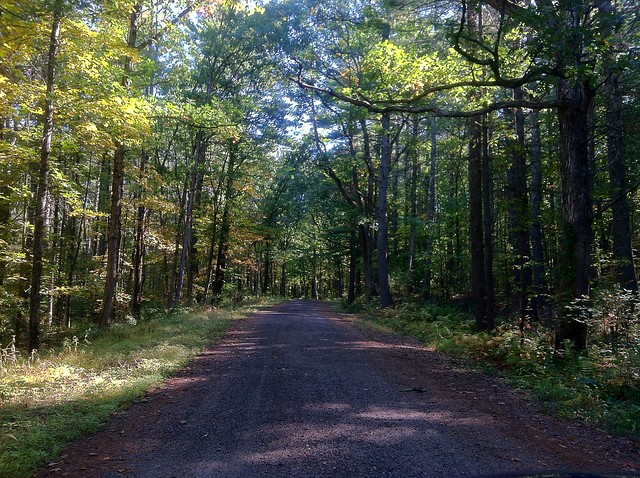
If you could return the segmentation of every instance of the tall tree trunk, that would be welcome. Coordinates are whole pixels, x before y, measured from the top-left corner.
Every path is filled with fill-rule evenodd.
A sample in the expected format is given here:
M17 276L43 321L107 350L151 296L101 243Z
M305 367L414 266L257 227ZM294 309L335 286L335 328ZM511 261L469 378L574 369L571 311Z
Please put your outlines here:
M114 158L113 167L111 205L108 227L107 246L106 276L102 307L99 324L100 328L106 328L112 323L115 303L115 296L118 272L121 235L121 204L123 192L124 172L125 150L123 145L118 145Z
M433 253L435 230L436 193L437 157L437 145L436 141L437 135L435 116L432 116L431 121L430 169L429 173L428 194L428 201L427 218L429 228L427 232L427 241L425 250L427 263L426 263L424 283L424 294L425 298L431 297L432 293L431 287L433 263Z
M113 161L113 168L110 215L108 227L107 250L106 278L99 324L100 328L106 328L111 324L114 315L115 297L118 277L119 265L121 230L121 206L124 182L124 167L126 153L124 142L117 141ZM137 3L133 5L130 17L127 46L132 49L136 49L136 44L140 17L142 13L142 5ZM128 56L125 60L124 73L122 84L126 89L130 89L130 76L133 66L133 58Z
M413 144L410 156L409 175L409 222L410 230L408 268L411 274L415 271L416 267L417 237L418 207L418 185L419 165L418 160L419 154L417 145L418 139L418 133L419 123L417 119L414 121L412 134L413 140ZM412 277L412 283L416 279Z
M8 184L0 184L0 239L7 240L10 232L9 223L10 223L12 206L10 201L4 198L10 197L10 188ZM0 286L3 285L6 276L7 262L4 258L0 258Z
M314 244L312 259L312 266L311 289L312 300L319 300L318 280L317 273L318 268L317 267L317 249Z
M236 145L230 145L229 150L229 156L227 172L227 178L225 190L225 201L221 223L219 243L214 279L212 288L212 292L217 298L221 295L225 281L225 275L227 264L227 258L228 244L231 227L231 221L230 214L231 212L232 198L234 194L234 181L236 158Z
M196 229L194 228L192 223L189 246L187 275L187 298L193 298L193 292L194 282L199 270L198 252L197 247L198 238ZM200 210L203 185L204 175L200 167L196 172L197 176L193 209L196 211ZM199 163L204 163L204 156Z
M349 253L349 276L348 293L347 302L350 304L354 302L356 297L356 287L357 265L357 234L356 227L357 226L353 225L350 232Z
M634 293L638 293L638 283L634 263L630 214L630 208L626 175L626 166L624 158L625 147L623 134L624 128L622 117L622 98L617 74L610 65L606 82L606 110L608 166L612 206L612 249L616 278L621 287Z
M393 255L397 257L399 250L399 241L398 237L399 223L399 212L398 208L399 200L399 174L390 170L391 186L391 192L392 204L389 211L389 233L391 237L391 250Z
M210 239L209 246L207 261L207 269L205 282L205 286L203 296L203 300L206 301L208 297L210 292L213 275L214 267L214 260L216 251L216 247L218 239L217 234L217 221L218 209L217 204L214 206L213 221L213 228Z
M272 274L271 263L271 250L270 252L271 244L267 241L265 245L264 256L263 280L262 287L262 294L267 295L270 288L270 283Z
M388 195L389 177L391 169L391 159L392 153L390 135L390 114L386 113L382 115L381 123L382 127L381 152L378 193L378 201L377 216L378 226L377 249L378 278L380 291L381 308L392 307L394 303L390 285L388 255L389 255L388 224Z
M362 250L362 260L365 284L365 298L368 303L376 293L373 264L374 242L374 232L372 228L369 224L360 224L359 227L361 248Z
M486 313L486 295L483 221L482 169L482 153L481 149L482 137L482 116L475 116L468 121L469 149L469 222L471 257L472 280L472 294L474 305L476 327L480 330L486 330L488 326Z
M280 291L280 296L284 298L285 296L286 298L287 283L286 262L284 259L281 265L281 270Z
M513 260L514 281L519 291L520 299L520 320L521 328L524 328L528 312L528 299L531 282L529 227L528 201L527 190L527 170L525 152L525 123L524 114L521 108L516 108L513 115L516 138L511 145L511 164L507 174L508 186L510 241L515 256ZM519 87L514 90L514 100L523 100L523 89ZM532 308L536 305L532 303Z
M189 251L193 230L193 215L196 199L196 194L198 183L200 165L204 160L208 143L205 138L203 130L199 130L196 135L194 150L194 162L190 177L190 184L186 199L184 222L184 228L181 252L176 279L176 287L174 293L172 308L176 308L180 307L183 291L185 274L187 271Z
M134 317L140 317L142 304L142 293L144 281L144 259L146 252L145 238L146 232L146 228L147 208L143 200L145 193L145 188L141 185L141 190L138 196L139 204L137 209L136 226L136 235L133 260L133 284L131 309ZM149 159L147 153L143 151L141 158L140 164L141 184L144 185L148 160Z
M40 347L41 290L43 270L43 257L45 228L46 200L48 193L50 160L54 121L54 103L55 77L60 39L60 35L62 16L62 2L57 1L54 5L52 25L50 36L47 62L46 91L44 103L43 128L36 200L32 249L32 261L31 284L29 299L29 324L28 347L29 352L36 350Z
M375 233L370 223L373 218L375 199L375 171L372 154L370 137L367 125L365 120L361 119L359 123L361 128L363 140L363 156L367 169L367 183L366 194L363 199L364 222L359 225L362 250L363 269L365 282L365 298L368 303L376 293L376 288L374 276L373 258L374 254ZM358 185L357 176L357 169L353 167L354 185Z
M182 237L185 231L179 230L176 233L170 271L167 275L168 280L167 295L167 308L171 309L173 306L177 281L177 277L178 267L181 255L181 249ZM190 183L190 176L187 174L184 181L180 197L179 212L175 221L176 224L182 225L184 222L188 192Z
M564 103L558 110L558 116L560 131L560 159L563 205L563 235L561 245L560 270L560 292L562 304L566 305L576 298L589 297L592 262L592 251L594 241L592 191L594 175L589 159L589 131L588 116L593 93L587 79L581 82L562 79L560 83L559 94ZM556 330L556 348L561 348L563 340L569 340L577 350L585 350L587 343L587 325L567 309L562 309L560 322Z
M545 296L547 292L547 283L545 277L545 263L541 212L543 193L543 186L539 114L538 110L532 110L531 115L531 175L530 198L530 213L531 221L530 232L533 267L533 275L532 279L534 292L532 312L535 314L531 317L537 320L540 316L544 308Z
M495 298L494 275L493 269L494 257L493 230L494 226L493 221L494 217L493 208L493 184L491 166L491 159L489 153L489 128L487 115L484 115L482 121L482 182L484 235L485 281L486 307L486 328L491 331L495 325Z
M101 164L98 189L97 208L98 212L108 213L110 193L110 182L111 176L110 172L111 160L107 154L104 154L101 159ZM99 228L99 233L94 242L93 246L92 255L103 256L107 253L107 247L108 225L100 220L98 228Z

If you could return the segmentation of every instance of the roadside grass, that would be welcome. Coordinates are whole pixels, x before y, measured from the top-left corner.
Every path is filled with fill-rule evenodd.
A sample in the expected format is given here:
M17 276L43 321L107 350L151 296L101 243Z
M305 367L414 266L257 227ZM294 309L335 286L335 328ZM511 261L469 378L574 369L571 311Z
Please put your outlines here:
M94 330L81 338L66 339L62 347L25 358L20 357L9 347L4 348L0 365L0 478L30 477L39 466L55 461L61 454L65 446L78 437L95 432L115 412L142 396L146 390L156 386L179 369L221 335L236 320L246 317L259 308L263 303L257 302L234 309L227 308L182 310L174 313L163 313L135 324L118 324L106 331Z
M392 309L378 309L373 305L344 306L345 311L359 313L368 325L378 329L411 336L440 351L468 359L470 364L501 373L514 385L529 390L532 396L541 401L547 412L564 417L598 424L618 433L640 435L640 346L633 340L615 344L600 335L601 329L592 324L593 333L587 354L578 354L568 350L563 358L558 358L553 349L553 334L549 329L541 326L528 327L522 334L516 324L502 323L491 333L479 333L475 331L473 316L455 305L445 304L406 302Z

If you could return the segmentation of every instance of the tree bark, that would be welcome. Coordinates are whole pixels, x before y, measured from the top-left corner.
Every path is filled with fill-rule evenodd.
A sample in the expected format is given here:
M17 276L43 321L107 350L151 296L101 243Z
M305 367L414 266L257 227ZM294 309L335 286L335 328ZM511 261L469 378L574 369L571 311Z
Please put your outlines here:
M194 283L199 271L198 251L197 247L198 237L196 229L194 229L192 224L189 243L187 267L187 290L186 297L189 299L193 299L193 293ZM196 172L196 184L193 208L194 211L198 211L201 206L201 202L203 185L204 175L200 167ZM203 157L199 162L200 164L204 164L205 158Z
M427 241L425 249L426 257L426 264L424 282L424 289L423 296L429 299L432 295L431 283L432 281L433 258L434 238L435 234L436 188L437 162L437 145L436 141L437 133L435 116L431 117L431 127L430 138L431 142L430 149L430 165L428 187L428 199L427 218L428 222Z
M417 146L419 121L415 118L414 122L412 136L413 145L411 149L409 169L409 223L410 229L409 246L408 269L412 276L416 268L417 236L418 206L418 179L419 169L418 158L419 154ZM416 279L412 277L412 283Z
M172 308L179 308L183 293L184 278L188 266L187 262L193 229L193 213L195 204L200 165L204 160L205 155L208 142L204 136L204 132L200 129L197 133L194 148L194 162L190 177L190 184L187 195L186 201L184 221L184 228L181 252L176 279L176 284Z
M363 267L365 283L365 297L367 302L377 294L374 276L373 258L374 254L375 233L369 221L373 219L375 199L375 171L372 154L370 137L367 125L365 120L361 118L360 123L363 139L363 155L365 163L367 167L367 185L366 194L363 199L364 222L360 224L362 251ZM354 179L354 185L358 185L357 171L354 167L353 171Z
M590 286L592 262L592 251L594 241L592 191L594 175L589 158L589 132L588 115L593 93L587 80L581 81L562 80L560 83L559 94L564 104L557 110L560 130L560 162L563 204L562 212L563 220L563 235L561 243L560 272L560 292L562 304L568 304L575 298L590 297ZM567 309L562 309L560 322L556 330L555 344L557 349L561 348L563 340L569 340L577 350L585 350L587 345L587 325Z
M142 304L142 293L144 282L144 259L146 252L145 238L146 230L147 208L143 201L145 194L145 189L142 185L141 190L138 196L140 203L137 208L136 227L136 235L133 260L133 284L131 309L134 317L140 317ZM148 159L147 153L143 151L141 158L140 164L141 184L144 184Z
M10 232L9 225L11 217L11 202L4 198L9 198L11 190L7 184L0 184L0 239L7 240ZM6 277L7 261L4 259L0 259L0 286L2 286Z
M357 226L353 225L350 232L349 253L349 278L347 302L350 304L354 302L356 297L356 287L357 265L357 236L356 227Z
M43 270L43 258L46 211L46 199L48 194L50 161L54 121L54 104L55 78L60 38L62 15L62 2L56 2L54 6L47 61L46 90L44 103L43 128L36 200L32 249L32 260L31 287L29 297L29 324L28 347L29 352L39 349L40 344L41 296L41 290Z
M101 159L101 164L99 182L97 211L104 213L108 213L108 207L110 195L109 184L111 176L110 171L110 165L111 161L107 154L104 154ZM95 240L93 247L93 255L104 256L107 251L107 243L108 227L106 223L100 220L99 227L99 232L98 236Z
M362 250L362 258L365 286L365 298L368 303L376 293L374 273L373 263L374 247L374 232L371 226L367 224L360 224L359 227L361 248Z
M528 314L529 302L528 298L531 281L529 229L529 223L527 185L527 169L525 151L525 125L524 114L521 108L516 108L513 114L513 118L516 138L511 145L511 164L507 175L508 187L510 239L511 245L514 252L513 265L514 281L519 292L520 304L520 325L523 330ZM524 98L522 88L514 88L514 101Z
M618 76L610 64L607 69L608 74L605 86L606 90L606 108L608 168L611 194L612 210L612 249L616 279L622 288L634 293L638 293L638 285L634 262L630 213L630 206L628 198L628 188L626 174L626 166L624 157L625 149L624 136L624 126L622 118L622 98Z
M494 226L493 222L494 218L493 205L493 184L491 166L491 159L489 153L489 133L488 118L485 114L482 119L482 181L484 240L485 278L486 312L486 330L492 330L495 325L495 294L493 264L494 264L494 243L493 230Z
M482 141L481 116L475 116L468 121L469 148L469 227L470 235L472 296L474 304L476 326L478 330L487 330L488 326L486 311L486 294L483 219L482 170L482 156L481 145Z
M280 291L280 296L284 298L285 296L286 298L287 282L287 278L286 261L283 261L281 265Z
M533 317L535 321L540 317L545 301L544 297L547 292L547 283L545 277L545 264L541 209L542 205L543 191L542 163L541 158L541 145L539 115L538 111L533 110L531 114L531 175L530 198L530 211L531 223L530 230L531 246L533 265L533 274L532 278L533 286L533 303L535 304L532 309L534 313Z
M117 141L113 161L113 169L110 214L108 228L106 277L99 326L104 329L111 324L114 315L115 297L119 267L121 228L121 206L124 182L124 167L126 153L124 142ZM142 5L137 3L133 6L130 18L127 45L130 49L136 48L136 44L140 17L142 13ZM133 57L126 57L122 84L126 89L130 88L130 76L133 66Z
M393 306L394 303L390 285L389 268L388 255L389 257L388 220L388 195L389 177L391 169L391 160L392 152L390 136L390 114L387 113L382 115L381 123L382 127L381 152L378 193L377 219L378 223L377 252L378 277L380 292L381 307L385 308Z
M225 281L225 275L227 264L227 258L228 244L231 227L231 222L230 213L232 198L234 191L234 180L236 157L236 145L230 145L229 150L229 158L227 170L227 178L225 190L225 202L222 216L217 258L213 284L212 288L212 292L215 297L219 297L222 293Z

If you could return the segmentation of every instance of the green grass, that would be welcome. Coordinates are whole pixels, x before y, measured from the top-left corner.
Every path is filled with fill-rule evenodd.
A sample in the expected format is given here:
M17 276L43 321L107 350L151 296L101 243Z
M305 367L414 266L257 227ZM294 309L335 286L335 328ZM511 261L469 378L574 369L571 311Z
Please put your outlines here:
M184 366L210 343L221 336L231 323L255 311L258 305L241 307L235 310L226 309L193 310L161 315L136 324L119 324L106 331L92 331L85 339L70 339L59 349L15 361L5 356L0 371L0 478L29 477L39 466L57 459L66 445L78 437L95 432L112 414L143 395L145 391L155 386Z
M470 364L501 373L517 386L528 390L551 413L565 417L598 424L618 433L640 435L640 347L632 342L620 347L612 347L594 333L587 355L568 352L561 360L554 354L552 331L543 327L531 327L522 335L515 324L504 323L491 333L478 333L474 331L474 323L472 315L452 305L405 303L393 309L379 310L372 306L350 306L348 310L360 313L369 326L418 338L425 344L447 353L469 359ZM597 327L591 327L597 333Z

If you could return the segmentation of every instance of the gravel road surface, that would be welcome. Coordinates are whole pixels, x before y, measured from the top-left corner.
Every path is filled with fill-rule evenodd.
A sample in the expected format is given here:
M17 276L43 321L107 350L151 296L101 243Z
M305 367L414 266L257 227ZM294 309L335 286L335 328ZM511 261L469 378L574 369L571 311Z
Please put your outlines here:
M537 405L504 384L500 379L469 370L458 362L422 347L412 340L378 333L353 324L353 319L333 312L326 303L294 300L239 322L227 335L175 377L124 412L115 416L100 433L71 445L61 460L42 469L38 476L119 477L443 477L470 476L510 471L563 469L640 470L638 444L635 440L612 436L594 428L551 418L536 412Z

